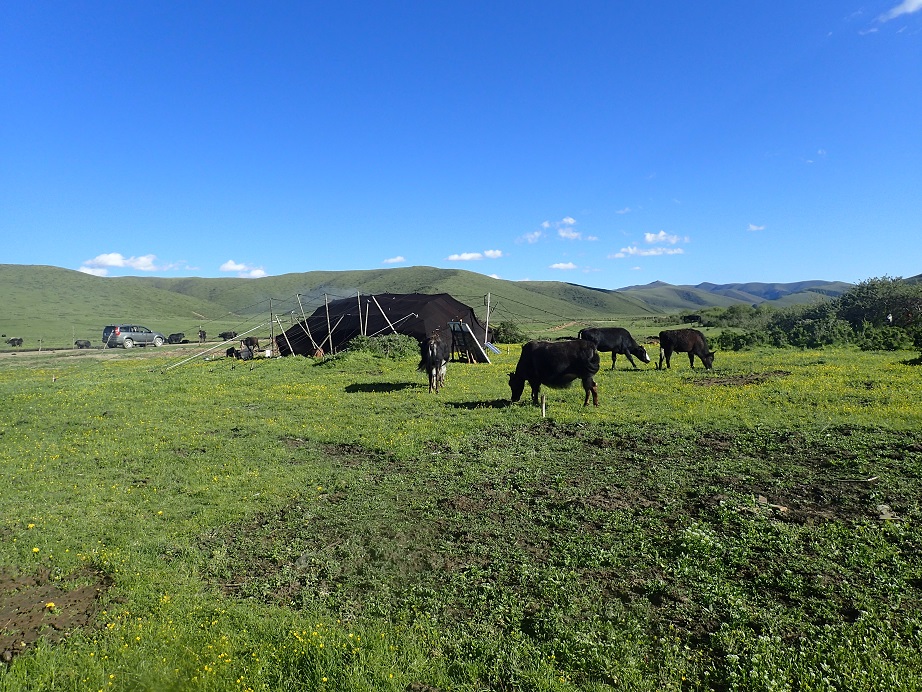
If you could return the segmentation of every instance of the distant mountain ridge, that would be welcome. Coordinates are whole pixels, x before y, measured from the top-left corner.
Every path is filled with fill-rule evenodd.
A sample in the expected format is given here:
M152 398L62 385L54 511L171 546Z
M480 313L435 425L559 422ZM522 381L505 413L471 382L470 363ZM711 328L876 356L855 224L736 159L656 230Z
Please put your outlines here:
M448 293L475 309L479 319L485 317L486 296L490 294L491 322L510 321L539 331L556 325L577 324L695 311L714 306L765 303L781 305L829 300L852 286L843 282L813 281L778 283L699 284L695 286L675 286L661 281L613 290L582 286L575 283L503 280L464 270L420 267L294 273L255 279L229 278L99 277L53 266L0 264L0 294L4 297L0 313L0 334L25 337L28 345L40 343L56 347L72 344L75 339L88 339L95 344L101 339L101 330L106 324L137 323L165 333L182 332L193 335L201 326L211 333L234 329L249 321L267 320L270 313L290 321L332 299L379 293Z
M620 293L634 297L647 304L667 311L676 310L699 309L715 306L725 306L741 303L753 305L769 302L778 306L815 303L837 297L852 288L854 284L838 281L809 280L789 283L770 283L754 282L719 284L705 282L695 285L674 285L659 281L644 285L636 285L615 289Z

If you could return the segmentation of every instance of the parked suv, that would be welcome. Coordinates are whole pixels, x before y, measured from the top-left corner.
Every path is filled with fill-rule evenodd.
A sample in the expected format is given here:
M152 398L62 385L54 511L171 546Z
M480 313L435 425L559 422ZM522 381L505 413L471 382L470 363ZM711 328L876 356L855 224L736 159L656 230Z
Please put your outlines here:
M166 337L158 332L154 332L143 326L121 324L106 326L103 331L102 340L106 348L121 346L125 348L131 348L135 346L145 346L149 344L159 347L165 343Z

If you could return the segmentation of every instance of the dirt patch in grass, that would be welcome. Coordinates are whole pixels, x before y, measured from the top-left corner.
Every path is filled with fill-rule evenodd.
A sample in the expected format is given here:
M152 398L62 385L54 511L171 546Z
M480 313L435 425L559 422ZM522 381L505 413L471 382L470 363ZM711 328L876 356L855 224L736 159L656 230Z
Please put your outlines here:
M735 387L753 384L760 384L772 379L789 376L792 372L781 370L776 370L767 372L721 377L696 378L691 382L698 386L726 386Z
M52 645L67 637L71 632L92 622L99 608L100 599L113 583L108 576L85 568L60 580L52 580L47 570L36 574L23 574L7 571L0 571L0 658L7 663L36 644L41 639Z
M911 470L922 462L922 435L841 428L805 433L756 428L676 432L663 426L565 425L543 421L528 426L486 431L466 445L485 458L474 474L469 471L470 456L440 448L438 465L432 466L431 456L398 461L354 445L323 445L324 459L348 474L348 480L324 497L305 497L277 511L211 533L200 540L211 582L227 594L295 608L328 607L345 621L367 616L411 619L421 612L451 627L521 632L556 653L562 639L603 637L591 628L616 617L638 617L651 632L674 632L722 660L718 632L731 616L758 631L798 637L810 628L846 620L873 602L888 603L887 584L898 584L903 604L893 617L904 626L922 600L922 581L888 557L890 551L910 552L894 522L918 520L917 496L922 484ZM304 454L310 445L292 441L292 453Z

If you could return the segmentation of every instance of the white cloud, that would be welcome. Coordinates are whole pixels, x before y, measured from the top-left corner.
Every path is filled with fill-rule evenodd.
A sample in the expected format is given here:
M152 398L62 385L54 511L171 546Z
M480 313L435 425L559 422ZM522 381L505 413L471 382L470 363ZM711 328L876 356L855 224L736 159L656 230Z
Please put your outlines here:
M750 223L748 226L747 230L752 232L765 230L766 227L763 225L757 225Z
M268 275L261 267L255 267L242 263L238 263L231 259L222 264L218 270L222 272L231 272L236 273L239 278L261 278Z
M577 224L576 220L572 217L567 216L553 224L557 229L560 237L571 240L576 240L581 238L581 233L571 228Z
M394 257L383 260L383 264L391 264L402 263L406 261L405 257L399 255Z
M502 258L503 254L501 250L486 250L482 252L466 252L453 254L446 258L449 261L472 261L481 260L485 258L492 259Z
M530 244L534 244L544 235L542 231L538 230L531 233L527 233L520 238Z
M662 243L674 245L683 240L683 239L676 235L668 234L662 230L656 234L652 233L644 233L644 241L649 244L657 244ZM688 242L688 238L684 238L684 242Z
M684 254L684 250L681 248L657 247L647 249L643 249L636 246L628 246L621 249L619 252L608 255L608 259L624 258L628 256L640 256L645 257L667 255L675 255Z
M878 21L885 22L896 18L905 14L912 14L922 9L922 0L903 0L901 3L878 17Z
M558 235L563 238L571 240L576 240L581 238L581 232L576 231L569 227L559 227L558 230Z
M186 261L182 261L162 264L156 261L156 255L150 254L139 256L126 257L118 253L104 253L90 260L85 261L79 269L81 272L97 276L108 276L111 268L128 269L145 272L162 272L178 270L194 270L194 267L190 267Z
M127 268L146 272L175 268L175 265L157 266L155 262L156 256L151 254L135 257L125 257L119 253L105 253L84 262L78 271L98 276L107 276L109 268Z
M108 270L104 268L93 268L85 266L81 266L78 271L96 276L103 277L108 276Z
M616 211L615 213L619 215L629 214L632 210L629 206L624 208Z
M567 262L565 263L558 263L552 264L549 268L557 270L574 270L578 266L571 262Z

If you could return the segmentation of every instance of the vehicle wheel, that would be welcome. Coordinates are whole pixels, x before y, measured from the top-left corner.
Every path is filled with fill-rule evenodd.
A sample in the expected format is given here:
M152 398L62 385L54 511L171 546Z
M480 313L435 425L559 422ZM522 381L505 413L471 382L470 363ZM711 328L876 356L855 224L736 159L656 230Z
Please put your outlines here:
M129 349L127 348L132 348L134 345L133 339L127 338L123 341L124 348Z
M153 342L154 347L159 347L163 345L164 344L164 340L160 337L156 337Z

